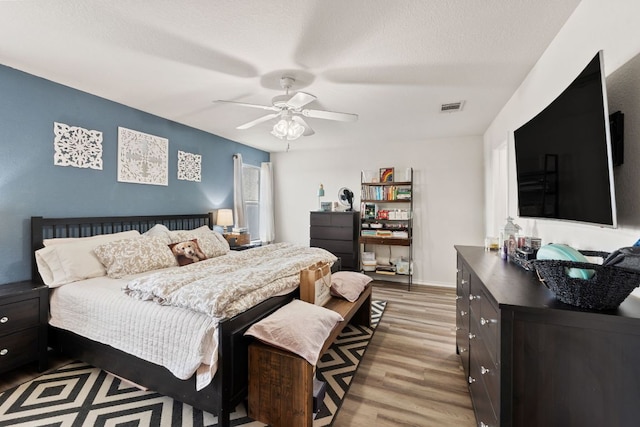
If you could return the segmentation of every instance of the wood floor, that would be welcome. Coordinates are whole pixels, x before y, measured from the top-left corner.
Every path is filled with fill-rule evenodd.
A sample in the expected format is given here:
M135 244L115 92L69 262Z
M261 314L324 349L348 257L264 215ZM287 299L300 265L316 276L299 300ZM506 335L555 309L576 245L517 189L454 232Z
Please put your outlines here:
M406 292L406 284L374 282L373 299L388 301L386 310L359 367L350 389L334 422L333 427L441 426L471 427L476 425L465 378L455 348L455 288L413 285L411 292Z
M386 310L357 372L343 405L334 421L333 427L438 426L472 427L476 425L469 394L459 359L455 351L455 290L451 288L413 285L411 292L406 291L406 285L394 283L375 282L372 298L387 301ZM34 365L29 365L25 368L0 375L0 392L28 380L38 375ZM66 359L54 358L51 364L53 368L68 363Z

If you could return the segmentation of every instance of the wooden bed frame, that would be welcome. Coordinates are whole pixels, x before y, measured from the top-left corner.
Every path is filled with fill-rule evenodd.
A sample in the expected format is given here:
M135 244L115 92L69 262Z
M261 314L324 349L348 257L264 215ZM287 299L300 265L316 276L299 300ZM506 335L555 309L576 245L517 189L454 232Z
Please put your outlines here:
M248 349L251 339L243 335L249 326L269 315L299 295L297 290L283 296L273 297L242 313L219 323L219 358L217 372L212 382L201 391L196 391L195 377L181 381L163 367L143 360L109 346L61 329L49 327L49 344L53 349L134 382L157 392L218 416L218 426L230 427L230 415L238 404L246 399L248 387ZM208 214L200 215L177 215L77 218L53 218L31 217L31 240L33 252L43 247L43 239L66 237L85 237L137 229L141 234L160 222L170 229L193 229L205 225L210 226L212 222ZM34 258L32 268L33 280L41 280Z

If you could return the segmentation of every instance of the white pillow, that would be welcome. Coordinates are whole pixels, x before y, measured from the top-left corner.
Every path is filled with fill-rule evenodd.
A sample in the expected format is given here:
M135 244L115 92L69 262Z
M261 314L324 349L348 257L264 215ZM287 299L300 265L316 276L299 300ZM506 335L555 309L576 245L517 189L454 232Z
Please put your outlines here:
M372 278L362 273L350 271L338 271L340 272L333 273L331 277L331 286L330 290L332 295L344 298L350 302L354 302L358 299L368 283L372 281Z
M136 237L140 235L139 231L135 230L131 230L109 234L103 234L86 237L73 238L58 238L44 239L43 243L45 247L63 244L67 244L71 243L76 244L91 245L92 248L96 246L107 242Z
M172 233L167 227L162 224L157 224L143 234L144 236L153 237L160 237L166 240L166 244L176 243L172 241Z
M36 263L40 274L45 284L50 287L57 287L69 283L94 277L106 276L106 269L92 250L96 247L109 242L141 235L138 231L133 230L124 232L80 238L61 238L44 240L45 247L35 252Z
M178 263L171 250L162 237L154 237L140 236L132 239L126 239L108 243L99 246L94 249L95 254L106 268L107 275L112 278L120 278L124 276L167 267L177 266Z
M296 299L252 326L244 333L265 343L294 353L304 358L312 365L316 365L324 343L335 326L344 319L340 314L327 308Z

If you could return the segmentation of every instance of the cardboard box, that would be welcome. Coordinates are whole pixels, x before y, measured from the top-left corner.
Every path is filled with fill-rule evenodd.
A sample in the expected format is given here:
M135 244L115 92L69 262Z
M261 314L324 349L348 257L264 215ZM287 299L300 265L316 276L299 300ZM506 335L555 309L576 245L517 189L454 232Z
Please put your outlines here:
M248 233L241 233L243 234L235 233L228 233L224 235L230 246L238 246L250 244L251 241L250 236Z

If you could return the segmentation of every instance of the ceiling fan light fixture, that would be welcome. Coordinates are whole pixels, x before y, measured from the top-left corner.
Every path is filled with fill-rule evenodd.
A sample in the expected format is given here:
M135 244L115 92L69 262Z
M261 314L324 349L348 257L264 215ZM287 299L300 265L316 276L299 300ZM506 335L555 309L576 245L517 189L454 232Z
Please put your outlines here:
M304 126L300 125L298 122L294 121L289 121L289 127L287 133L287 139L290 140L294 140L298 138L303 134L305 130Z
M294 121L289 118L283 118L276 123L270 133L280 139L294 140L300 137L305 132L305 128L301 125L295 121Z

